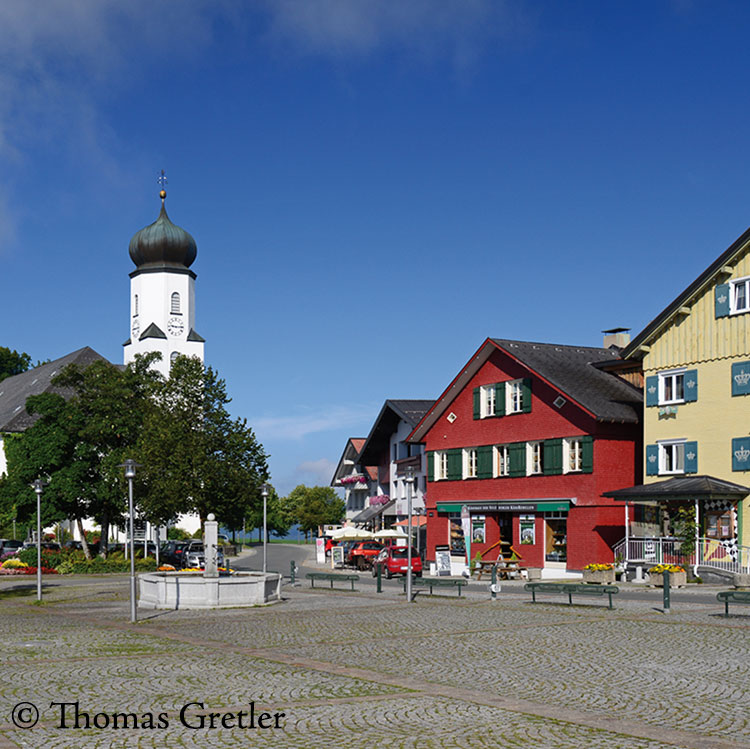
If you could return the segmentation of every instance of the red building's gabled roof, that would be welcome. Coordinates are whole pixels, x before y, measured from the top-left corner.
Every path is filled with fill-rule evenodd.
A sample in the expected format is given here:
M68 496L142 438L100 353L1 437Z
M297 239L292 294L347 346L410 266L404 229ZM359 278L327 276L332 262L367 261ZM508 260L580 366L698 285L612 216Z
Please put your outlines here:
M620 358L615 350L609 349L487 338L477 351L407 438L408 442L421 442L430 429L493 353L498 350L509 356L598 421L639 423L643 393L622 379L595 366L603 361L616 360Z

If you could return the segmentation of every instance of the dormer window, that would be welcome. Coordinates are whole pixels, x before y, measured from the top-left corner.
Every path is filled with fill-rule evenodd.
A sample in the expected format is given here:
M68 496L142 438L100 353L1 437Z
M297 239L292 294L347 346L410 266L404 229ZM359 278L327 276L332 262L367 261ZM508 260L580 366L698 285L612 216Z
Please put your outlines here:
M180 301L180 296L178 292L174 292L171 296L171 301L170 314L181 314Z

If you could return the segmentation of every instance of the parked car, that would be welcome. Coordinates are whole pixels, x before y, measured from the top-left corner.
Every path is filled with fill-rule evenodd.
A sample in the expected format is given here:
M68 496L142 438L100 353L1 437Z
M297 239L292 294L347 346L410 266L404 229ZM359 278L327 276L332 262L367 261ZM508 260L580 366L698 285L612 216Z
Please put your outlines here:
M393 546L384 548L373 562L372 571L373 578L377 575L377 569L379 565L382 569L382 573L387 579L391 579L395 574L406 574L408 569L408 546ZM411 570L415 576L421 577L423 572L422 561L418 553L412 547L412 563Z
M20 541L9 539L0 539L0 556L8 554L13 554L17 552L24 544Z
M160 548L160 562L163 564L169 564L178 569L183 566L183 560L184 552L189 542L177 540L170 540L163 543Z
M190 541L186 546L183 552L183 559L182 561L183 567L205 569L205 548L202 541ZM217 560L218 566L224 566L224 556L221 549L217 547Z
M380 553L383 550L384 546L376 541L363 541L356 544L351 550L349 556L350 560L350 564L360 570L364 570L369 569L372 565L373 561Z

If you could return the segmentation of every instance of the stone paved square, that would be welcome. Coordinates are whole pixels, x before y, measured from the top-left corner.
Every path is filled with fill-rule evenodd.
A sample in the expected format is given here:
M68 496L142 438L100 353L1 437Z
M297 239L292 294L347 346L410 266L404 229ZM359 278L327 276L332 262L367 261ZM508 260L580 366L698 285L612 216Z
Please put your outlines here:
M509 588L493 603L482 585L471 585L465 596L420 596L409 606L395 583L378 595L372 586L361 585L356 592L284 586L284 601L273 606L215 611L140 612L141 622L129 624L127 576L45 580L45 603L36 606L33 585L17 578L0 582L0 631L4 657L0 690L0 747L138 747L207 746L308 747L332 744L377 747L750 747L750 663L750 615L741 611L725 620L713 589L705 588L666 615L658 610L659 593L623 591L613 612L600 605L569 606L556 600L533 605L520 588ZM28 730L14 726L14 706L31 702L39 711L39 722ZM255 714L284 715L267 728L239 727L239 712L249 713L252 702ZM61 727L62 708L52 703L78 703L79 725L75 728L72 704L65 707L67 728Z

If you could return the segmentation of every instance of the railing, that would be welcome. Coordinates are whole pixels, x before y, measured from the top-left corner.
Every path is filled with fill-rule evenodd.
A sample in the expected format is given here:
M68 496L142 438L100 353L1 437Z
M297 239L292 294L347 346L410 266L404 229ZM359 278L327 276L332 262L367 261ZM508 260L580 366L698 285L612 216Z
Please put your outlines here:
M630 537L626 555L625 538L613 547L615 558L632 563L640 562L651 565L664 564L678 564L684 566L705 566L732 573L750 573L750 547L740 546L730 539L700 538L689 544L687 549L683 551L684 542L679 539L667 537L646 538Z

